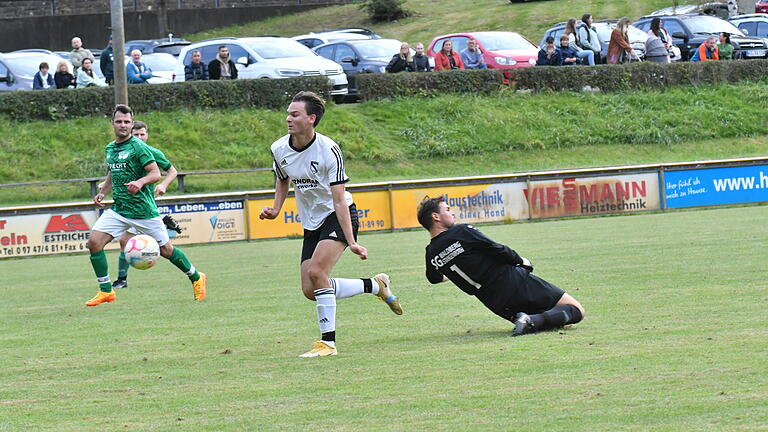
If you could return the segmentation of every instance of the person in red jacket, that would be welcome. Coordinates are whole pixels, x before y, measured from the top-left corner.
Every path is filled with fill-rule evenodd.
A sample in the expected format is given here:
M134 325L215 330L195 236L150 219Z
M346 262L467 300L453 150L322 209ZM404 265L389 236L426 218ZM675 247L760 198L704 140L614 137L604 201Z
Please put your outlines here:
M435 55L435 70L465 69L464 65L461 60L459 54L452 50L452 41L448 39L443 42L441 50Z

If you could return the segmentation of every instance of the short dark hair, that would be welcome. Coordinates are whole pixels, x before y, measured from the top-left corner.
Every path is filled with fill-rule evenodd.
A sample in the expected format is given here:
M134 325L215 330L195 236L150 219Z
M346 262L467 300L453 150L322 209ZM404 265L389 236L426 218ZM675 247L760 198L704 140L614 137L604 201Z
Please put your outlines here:
M49 69L49 66L47 62L41 62L39 66L39 70L45 69Z
M546 39L546 43L554 43L554 37L552 36L548 36Z
M433 198L425 197L420 204L417 211L417 218L419 222L425 229L430 230L434 223L432 217L432 213L439 213L440 209L440 203L445 203L445 197L441 195Z
M134 123L132 127L132 132L141 129L146 129L148 132L148 127L146 123L141 121L134 121Z
M217 51L219 51L223 48L227 48L227 46L225 45L220 45L219 47L218 45Z
M316 117L312 127L317 127L319 124L324 114L325 108L325 102L320 96L313 92L307 91L302 91L293 96L292 102L303 102L305 106L305 109L308 115L315 115Z
M130 114L132 119L134 114L132 109L127 105L121 104L117 104L119 105L116 105L113 111L112 118L114 121L115 114L119 112L125 114Z

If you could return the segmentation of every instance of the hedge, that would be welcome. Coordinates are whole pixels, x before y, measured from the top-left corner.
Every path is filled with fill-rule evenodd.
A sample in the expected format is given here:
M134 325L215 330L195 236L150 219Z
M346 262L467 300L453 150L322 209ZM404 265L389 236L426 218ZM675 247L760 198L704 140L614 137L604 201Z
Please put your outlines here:
M302 90L310 90L329 98L332 84L324 77L300 77L286 79L250 79L227 81L202 81L149 85L129 85L129 105L137 112L162 111L183 108L285 108L294 94ZM18 121L37 119L53 120L86 116L110 115L114 106L114 87L99 88L91 87L82 89L69 89L38 91L17 91L0 94L0 113Z
M579 91L587 89L605 91L618 91L642 88L659 88L683 85L708 84L746 80L757 81L768 77L768 60L736 60L728 61L661 63L644 62L619 65L608 65L569 67L528 67L505 70L458 70L427 73L361 74L357 76L358 89L363 100L373 100L394 97L420 95L426 96L442 93L489 93L508 85L514 90L535 91Z

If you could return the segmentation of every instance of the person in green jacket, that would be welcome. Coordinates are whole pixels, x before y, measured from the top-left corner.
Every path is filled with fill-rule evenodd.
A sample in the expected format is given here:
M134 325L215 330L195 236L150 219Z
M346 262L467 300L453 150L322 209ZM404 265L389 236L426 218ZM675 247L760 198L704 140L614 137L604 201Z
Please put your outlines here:
M733 59L733 52L734 48L730 40L730 34L726 32L721 32L719 38L718 48L720 60L729 60Z

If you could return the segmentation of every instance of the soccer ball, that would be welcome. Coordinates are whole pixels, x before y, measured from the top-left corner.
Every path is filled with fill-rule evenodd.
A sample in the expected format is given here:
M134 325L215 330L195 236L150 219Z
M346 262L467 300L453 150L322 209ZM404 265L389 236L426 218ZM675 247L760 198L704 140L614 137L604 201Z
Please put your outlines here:
M136 235L127 241L124 251L125 259L134 268L143 270L153 267L160 257L160 251L158 243L151 237L147 235Z

